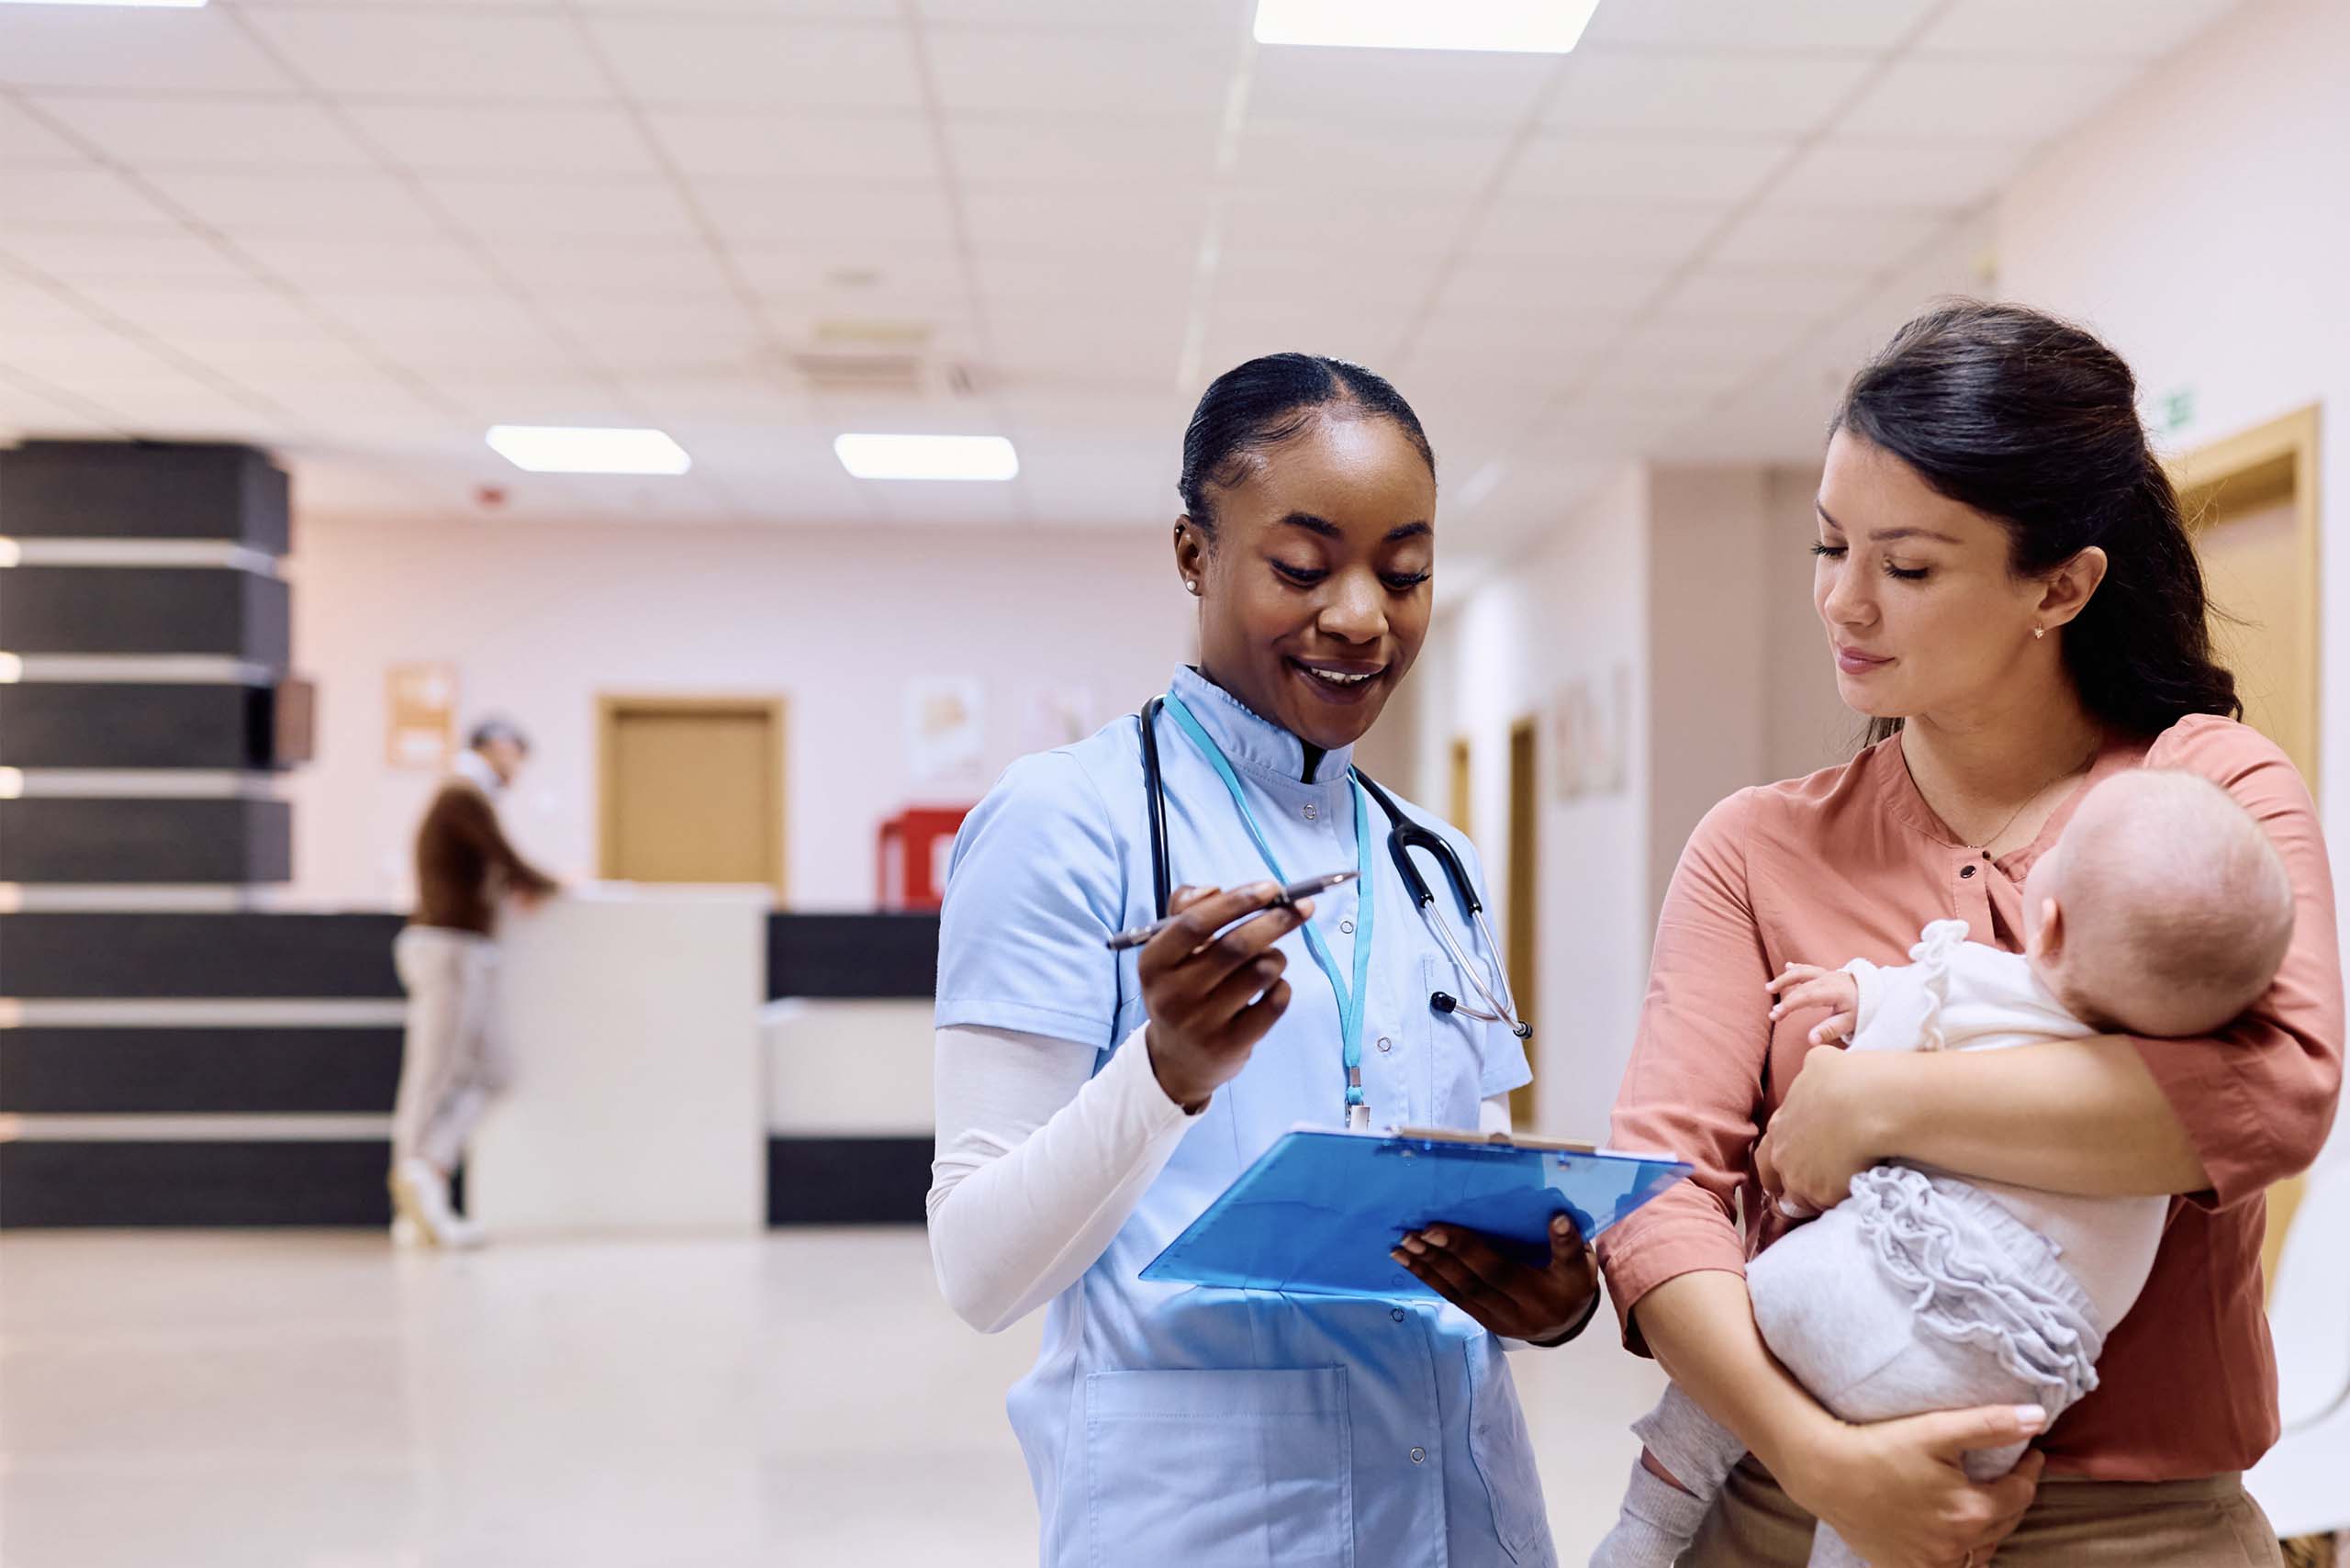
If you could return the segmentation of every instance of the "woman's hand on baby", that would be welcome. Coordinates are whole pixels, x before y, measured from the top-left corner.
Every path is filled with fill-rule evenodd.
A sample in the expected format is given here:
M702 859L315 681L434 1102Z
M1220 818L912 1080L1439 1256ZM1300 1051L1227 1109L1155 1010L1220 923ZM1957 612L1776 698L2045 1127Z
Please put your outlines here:
M1766 990L1775 1000L1768 1016L1774 1024L1788 1014L1818 1007L1829 1008L1831 1015L1814 1027L1807 1036L1813 1045L1847 1042L1855 1028L1859 994L1858 978L1844 970L1791 962L1778 976L1766 982Z
M1882 1076L1916 1058L1897 1054L1816 1049L1808 1054L1754 1148L1757 1176L1766 1192L1794 1200L1797 1206L1825 1213L1848 1196L1852 1178L1891 1154L1880 1145L1879 1116L1888 1103Z
M1310 900L1291 907L1265 909L1281 886L1268 881L1230 890L1181 888L1170 899L1169 911L1179 918L1140 949L1137 972L1149 1022L1146 1037L1149 1059L1162 1090L1177 1103L1195 1112L1246 1066L1251 1052L1288 1006L1292 989L1282 975L1288 960L1273 945L1304 924L1314 909Z
M1964 1453L2029 1441L2044 1427L2044 1413L2029 1406L1940 1412L1863 1426L1834 1423L1798 1453L1781 1457L1775 1473L1793 1499L1828 1523L1872 1568L1956 1568L1970 1561L1981 1568L2016 1526L2035 1497L2044 1457L2031 1450L2007 1475L1987 1483L1973 1483L1961 1466Z
M1550 1260L1545 1268L1533 1268L1503 1254L1480 1234L1441 1223L1404 1236L1391 1256L1420 1280L1494 1334L1540 1344L1557 1344L1582 1327L1591 1317L1599 1283L1596 1260L1571 1216L1555 1215L1550 1227Z

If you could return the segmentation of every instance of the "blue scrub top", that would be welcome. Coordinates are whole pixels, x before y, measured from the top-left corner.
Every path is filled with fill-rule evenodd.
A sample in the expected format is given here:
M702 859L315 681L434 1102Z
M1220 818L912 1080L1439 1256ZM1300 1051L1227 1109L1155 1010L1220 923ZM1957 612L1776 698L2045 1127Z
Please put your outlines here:
M1200 1568L1462 1568L1555 1562L1530 1442L1498 1339L1442 1304L1305 1298L1142 1282L1137 1273L1278 1137L1300 1123L1344 1126L1344 1074L1336 994L1297 932L1284 939L1292 1001L1238 1076L1217 1092L1098 1262L1048 1306L1039 1360L1007 1401L1040 1502L1043 1562L1053 1568L1153 1562ZM1105 937L1154 917L1150 845L1137 721L1128 715L1082 742L1017 761L966 822L957 841L944 906L935 1023L1036 1033L1093 1047L1099 1070L1145 1020L1134 952L1112 956ZM1392 824L1372 803L1377 913L1361 1065L1373 1125L1476 1126L1481 1101L1530 1079L1521 1043L1505 1027L1435 1012L1430 994L1476 995L1416 911L1382 842ZM1305 781L1302 743L1186 667L1171 684L1226 756L1274 854L1292 879L1357 865L1348 750L1326 755ZM1162 716L1159 739L1173 885L1232 887L1269 878L1225 787L1190 737ZM1349 977L1359 892L1351 886L1317 898L1314 924ZM1466 943L1478 937L1437 868L1423 868ZM1453 844L1483 892L1482 871L1466 838L1406 803Z

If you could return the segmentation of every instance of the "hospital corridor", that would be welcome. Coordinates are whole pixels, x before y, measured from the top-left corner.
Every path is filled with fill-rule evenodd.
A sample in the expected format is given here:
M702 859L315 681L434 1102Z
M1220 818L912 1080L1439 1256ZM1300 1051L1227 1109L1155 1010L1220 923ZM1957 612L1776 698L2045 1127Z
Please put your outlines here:
M2350 1568L2350 1159L2335 845L2350 804L2350 4L2282 0L0 0L0 1568Z

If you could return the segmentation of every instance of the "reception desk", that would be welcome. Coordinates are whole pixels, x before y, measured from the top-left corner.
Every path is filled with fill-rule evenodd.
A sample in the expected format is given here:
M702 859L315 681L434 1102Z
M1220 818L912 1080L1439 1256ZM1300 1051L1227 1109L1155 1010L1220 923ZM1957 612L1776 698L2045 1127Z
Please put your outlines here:
M466 1163L467 1209L494 1235L599 1231L755 1232L767 1223L760 1008L765 997L769 892L766 888L589 884L507 922L502 931L501 1021L515 1061L515 1084L484 1119Z

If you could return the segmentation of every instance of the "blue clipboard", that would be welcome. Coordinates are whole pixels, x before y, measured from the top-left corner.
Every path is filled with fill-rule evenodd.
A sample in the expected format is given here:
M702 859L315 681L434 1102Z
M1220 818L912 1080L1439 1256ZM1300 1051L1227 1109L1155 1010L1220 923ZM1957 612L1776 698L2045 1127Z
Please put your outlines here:
M1564 1211L1591 1239L1690 1173L1691 1166L1666 1157L1603 1151L1584 1146L1470 1133L1406 1128L1384 1134L1303 1127L1284 1135L1140 1272L1143 1280L1292 1294L1391 1299L1436 1297L1434 1293L1388 1255L1403 1233L1440 1222L1483 1232L1532 1264L1548 1262L1550 1220Z

